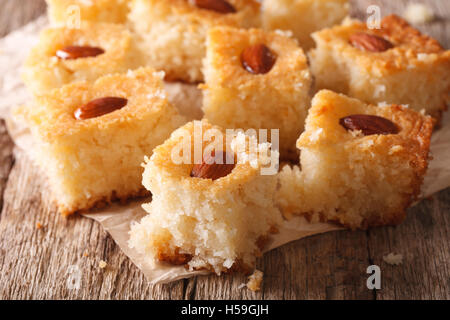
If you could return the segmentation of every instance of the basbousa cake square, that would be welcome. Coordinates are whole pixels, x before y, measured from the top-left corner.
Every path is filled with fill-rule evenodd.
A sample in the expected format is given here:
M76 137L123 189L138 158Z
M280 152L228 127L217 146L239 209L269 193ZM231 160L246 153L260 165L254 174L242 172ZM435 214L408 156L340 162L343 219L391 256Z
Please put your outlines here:
M450 50L444 50L436 40L422 34L399 17L393 15L384 18L381 22L381 29L368 29L366 23L355 21L348 21L342 25L320 31L312 35L318 47L310 52L310 56L312 73L315 77L317 89L327 89L346 94L372 104L383 102L390 104L404 104L417 111L424 110L439 121L442 111L446 110L450 97Z
M102 76L107 74L125 72L130 69L134 69L142 65L143 61L132 34L122 25L102 23L91 23L85 22L78 28L59 27L46 29L41 33L39 42L31 51L24 65L23 76L24 81L30 91L36 95L40 95L69 83L77 81L93 81Z
M180 80L185 82L194 83L203 81L202 68L202 62L206 52L205 43L207 30L215 26L230 26L239 28L260 27L260 3L255 0L160 0L134 0L131 4L131 11L129 15L130 24L134 31L141 36L143 50L149 65L166 72L166 80Z
M298 39L301 46L305 51L315 46L314 42L310 35L314 32L341 23L349 13L349 0L265 0L263 3L263 25L266 30L289 30L293 32L294 37Z
M70 27L76 27L76 24L80 21L102 22L111 23L125 23L127 19L127 15L129 10L129 4L130 0L46 0L48 7L48 15L52 25L64 25Z
M281 32L271 32L267 33L259 29L251 29L247 30L223 27L218 27L210 30L207 40L207 55L204 66L205 82L202 86L203 92L203 108L206 118L212 123L228 129L279 129L279 148L282 158L289 158L295 151L295 141L303 130L304 122L310 103L310 90L312 81L306 57L295 39L290 38Z
M256 257L260 255L265 243L281 222L281 213L275 205L275 196L277 185L276 169L274 174L262 174L261 168L267 164L266 156L278 158L278 153L270 150L268 143L258 144L255 137L246 136L242 133L228 134L221 128L210 124L207 120L191 122L176 130L169 139L155 149L152 157L146 160L142 183L153 193L152 202L143 206L149 214L131 228L129 245L146 256L151 263L158 261L178 265L187 265L191 270L206 269L219 273L229 271L250 272L254 266ZM251 145L265 156L252 158ZM199 161L195 160L195 150L199 151Z
M25 116L37 145L34 157L48 176L49 183L60 211L65 215L84 210L118 199L122 200L142 194L144 190L141 183L142 171L141 164L145 155L151 155L153 148L160 144L169 137L171 132L185 121L169 103L162 86L162 75L149 68L142 68L132 72L105 76L92 83L80 82L63 86L37 98L36 104L31 107L20 109L19 113Z

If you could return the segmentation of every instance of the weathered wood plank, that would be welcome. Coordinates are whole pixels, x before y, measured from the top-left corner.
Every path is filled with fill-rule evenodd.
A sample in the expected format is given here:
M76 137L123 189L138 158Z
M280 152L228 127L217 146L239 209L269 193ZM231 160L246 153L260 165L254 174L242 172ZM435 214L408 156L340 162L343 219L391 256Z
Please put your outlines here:
M48 202L49 192L45 185L45 181L36 174L37 170L31 166L23 154L19 153L15 164L11 172L4 196L4 206L0 221L0 299L7 299L164 299L183 298L183 281L169 285L152 287L148 285L143 275L119 249L108 234L95 221L78 216L67 219L58 214L53 204ZM72 277L76 276L78 271L81 280L79 289L72 289L66 282ZM100 259L106 261L109 265L104 269L98 268ZM39 222L41 228L36 227Z
M369 248L373 262L381 268L382 289L377 291L377 299L450 299L450 293L450 227L450 219L449 215L450 209L450 189L436 194L429 200L425 200L416 207L409 210L407 220L402 224L396 227L377 228L369 231ZM383 261L383 257L391 252L403 255L403 263L398 266L392 266Z

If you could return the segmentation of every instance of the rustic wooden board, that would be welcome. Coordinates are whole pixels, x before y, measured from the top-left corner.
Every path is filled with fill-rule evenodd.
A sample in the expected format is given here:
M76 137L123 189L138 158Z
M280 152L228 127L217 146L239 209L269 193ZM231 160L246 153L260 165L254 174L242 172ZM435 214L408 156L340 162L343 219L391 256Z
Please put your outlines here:
M258 268L266 273L262 290L256 293L237 288L246 280L241 276L203 276L166 285L149 286L143 275L118 248L108 234L94 221L78 216L65 219L60 216L53 205L48 202L49 196L43 180L22 154L12 155L12 143L5 131L4 123L0 121L0 299L284 299L450 299L450 246L450 188L410 209L407 220L401 226L372 229L366 232L341 231L315 236L295 242L269 252L258 263ZM0 37L45 12L44 0L0 0ZM449 27L450 1L428 0L429 5L440 15L437 21L419 28L440 40L448 48L450 44ZM365 10L369 4L380 4L383 14L391 12L401 13L408 0L354 0L353 15L363 18ZM382 289L375 292L366 288L366 268L371 264L380 265L382 272ZM389 266L381 258L391 252L402 253L405 261L402 266ZM100 260L107 261L108 265L104 270L97 267ZM80 280L78 288L69 282L78 276ZM37 228L38 222L43 228Z

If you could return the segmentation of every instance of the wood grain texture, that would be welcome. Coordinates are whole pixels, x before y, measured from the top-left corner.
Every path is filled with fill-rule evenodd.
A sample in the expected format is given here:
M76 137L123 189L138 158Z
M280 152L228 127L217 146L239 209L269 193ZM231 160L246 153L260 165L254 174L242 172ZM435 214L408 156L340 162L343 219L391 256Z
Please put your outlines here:
M31 21L35 19L44 13L46 8L45 0L0 0L0 37L4 36L13 30L18 28Z
M262 290L256 293L238 288L246 279L242 276L202 276L165 285L150 286L143 275L119 249L108 234L94 221L78 216L65 219L58 214L53 204L48 201L49 195L44 181L22 153L17 153L13 164L12 144L4 129L4 125L0 121L0 299L258 299L429 299L450 299L449 245L450 239L450 188L409 210L407 220L399 226L373 229L367 232L340 231L315 236L291 243L268 253L258 261L258 268L265 273ZM44 0L0 0L0 36L44 13ZM428 0L429 5L440 15L436 22L419 27L438 39L448 48L450 43L449 29L450 1ZM352 14L364 19L367 6L371 4L380 5L383 14L391 12L401 13L408 0L354 0ZM382 289L375 292L366 288L366 268L371 264L380 265L382 272ZM392 266L385 263L381 257L391 252L403 254L405 262L400 266ZM106 261L109 265L103 269L99 268L100 259ZM79 274L79 289L73 284ZM43 227L37 228L38 223Z

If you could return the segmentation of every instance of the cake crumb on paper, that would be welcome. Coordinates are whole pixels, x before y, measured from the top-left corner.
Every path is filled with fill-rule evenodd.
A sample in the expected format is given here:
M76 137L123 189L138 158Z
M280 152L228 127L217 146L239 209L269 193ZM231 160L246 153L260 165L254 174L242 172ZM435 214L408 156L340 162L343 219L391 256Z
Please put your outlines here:
M403 260L403 255L399 254L390 253L387 255L383 256L383 260L387 263L391 265L398 265L402 264Z
M251 291L259 291L263 278L263 272L260 271L256 269L252 275L250 276L248 281L246 285Z
M107 262L103 260L100 260L99 263L99 268L103 269L106 268L107 264Z
M407 7L403 14L404 17L409 23L414 24L422 24L433 21L434 19L434 13L432 9L431 9L427 6L423 4L417 3L412 3Z

